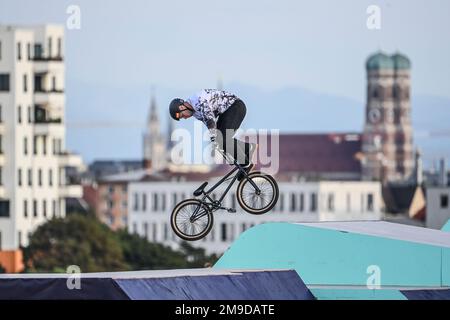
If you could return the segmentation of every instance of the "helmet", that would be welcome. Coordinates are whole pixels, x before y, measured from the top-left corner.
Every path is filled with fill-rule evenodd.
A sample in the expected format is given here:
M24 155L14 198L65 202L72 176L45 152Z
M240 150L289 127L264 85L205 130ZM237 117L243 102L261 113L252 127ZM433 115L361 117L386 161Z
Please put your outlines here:
M180 112L179 108L184 102L184 100L179 98L174 98L170 103L169 108L169 112L172 118L175 120L179 121L179 115L178 115Z

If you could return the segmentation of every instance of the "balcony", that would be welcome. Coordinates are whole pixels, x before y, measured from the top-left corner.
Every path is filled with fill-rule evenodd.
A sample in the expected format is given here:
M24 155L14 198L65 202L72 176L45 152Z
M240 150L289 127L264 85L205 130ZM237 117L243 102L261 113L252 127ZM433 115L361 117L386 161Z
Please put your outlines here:
M63 71L64 69L64 63L62 63L63 59L62 57L50 57L52 58L35 56L32 60L33 60L34 64L33 62L34 71L38 73L44 73L49 71L50 70Z
M82 186L80 185L63 185L65 186L60 186L60 190L59 188L60 193L60 197L65 198L82 198L83 192Z
M61 56L56 56L50 57L37 54L31 59L36 62L40 62L45 61L43 62L54 61L59 62L63 61L63 57Z
M67 152L66 152L59 154L59 162L60 166L65 167L69 167L82 168L83 166L83 162L81 156L79 155Z
M55 135L62 136L64 133L64 127L62 123L61 119L48 119L44 121L35 121L34 130L34 134L37 135Z
M40 90L34 92L34 100L35 104L40 105L45 105L60 106L64 105L64 91L62 90Z

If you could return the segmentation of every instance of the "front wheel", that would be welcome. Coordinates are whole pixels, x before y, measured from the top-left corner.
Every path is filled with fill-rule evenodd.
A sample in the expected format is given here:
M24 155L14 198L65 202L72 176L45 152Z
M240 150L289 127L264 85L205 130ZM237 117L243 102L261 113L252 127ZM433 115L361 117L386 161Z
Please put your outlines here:
M171 226L176 235L181 238L188 241L193 241L201 239L209 233L213 225L213 215L210 209L200 201L196 199L188 199L182 201L176 205L171 215Z
M240 205L246 212L253 214L262 214L267 212L275 206L278 200L279 194L278 186L275 180L272 176L259 172L253 172L249 174L249 179L245 178L241 180L237 188L237 198ZM249 180L250 178L259 189L260 193L259 194Z

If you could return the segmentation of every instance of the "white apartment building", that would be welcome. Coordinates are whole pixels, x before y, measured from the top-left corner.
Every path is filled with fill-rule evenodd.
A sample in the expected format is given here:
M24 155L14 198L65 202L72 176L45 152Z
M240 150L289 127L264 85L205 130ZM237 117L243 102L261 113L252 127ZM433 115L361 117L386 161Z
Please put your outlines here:
M38 226L48 219L65 215L65 198L72 197L77 198L82 196L81 186L66 181L65 168L71 166L81 166L81 157L65 152L65 121L64 106L65 102L64 85L64 26L48 25L32 27L8 26L0 25L0 250L16 250L19 246L27 246L29 234Z
M289 182L279 182L280 198L274 209L263 215L251 215L240 208L235 196L236 184L232 188L224 199L224 206L237 208L236 214L221 210L214 212L214 226L210 233L203 239L192 243L192 245L205 248L207 253L223 253L242 232L256 224L279 221L294 222L306 222L348 220L378 220L382 218L383 202L381 192L381 184L377 182L355 181L326 181L312 182L293 181ZM176 248L179 240L170 227L170 214L175 205L181 200L193 197L192 192L204 181L174 181L140 181L130 182L128 192L128 226L129 232L138 234L153 242L158 242ZM214 193L218 199L226 184ZM207 189L220 179L211 178Z
M444 186L438 186L434 187L428 187L426 191L426 228L441 229L446 222L450 219L450 187Z

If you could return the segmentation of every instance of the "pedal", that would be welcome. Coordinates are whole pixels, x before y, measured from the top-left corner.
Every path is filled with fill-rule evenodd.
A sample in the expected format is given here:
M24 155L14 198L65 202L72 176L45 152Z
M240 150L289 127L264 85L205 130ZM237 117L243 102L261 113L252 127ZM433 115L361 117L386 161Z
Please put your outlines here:
M228 208L227 211L230 213L236 213L236 209L232 208Z

